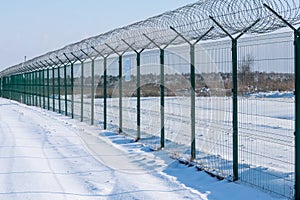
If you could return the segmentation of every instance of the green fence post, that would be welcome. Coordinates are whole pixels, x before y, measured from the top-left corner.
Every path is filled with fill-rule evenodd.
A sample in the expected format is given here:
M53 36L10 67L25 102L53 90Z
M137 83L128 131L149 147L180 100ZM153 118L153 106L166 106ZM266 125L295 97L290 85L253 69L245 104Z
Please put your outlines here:
M91 125L94 125L94 114L95 98L95 90L94 81L95 83L94 74L95 76L94 67L94 59L92 59L91 74Z
M35 95L35 105L37 108L38 104L38 79L37 70L35 70L34 73L34 81Z
M122 55L120 55L119 58L119 76L118 74L119 78L119 133L123 132L122 131L122 109L123 111L122 106Z
M238 179L238 95L237 74L237 67L238 69L237 62L237 40L252 27L260 20L258 20L253 24L247 28L240 34L235 38L232 37L219 23L215 21L213 17L209 16L231 39L232 43L232 87L233 103L232 107L233 107L233 114L232 118L233 128L233 181L239 180Z
M190 75L191 93L191 142L191 158L192 160L196 159L196 148L195 129L195 47L194 45L190 45Z
M300 129L300 31L299 29L294 31L294 44L295 58L294 56L295 62L295 111L295 199L300 199L300 135L299 137Z
M67 67L68 66L64 65L64 93L65 103L64 101L65 105L65 109L64 113L65 111L65 116L68 116L68 110L67 105L68 107L67 102L68 102L67 99L67 94L68 90L67 85Z
M22 103L22 87L23 89L22 84L22 80L20 74L17 74L16 77L16 84L15 88L16 86L17 100L18 102Z
M27 86L28 90L28 102L31 107L32 104L32 89L31 84L32 86L31 77L31 72L28 72L27 76L28 78L28 88Z
M25 104L25 92L24 94L25 90L25 85L24 81L25 81L24 77L24 73L20 74L19 73L20 85L20 93L21 103L24 104Z
M23 94L22 92L23 98L23 103L26 104L27 104L27 100L26 97L27 99L26 92L26 73L24 73L22 74L23 88Z
M2 90L3 92L2 86L3 88L2 84L2 82L3 78L1 77L0 77L0 95L1 99L3 97Z
M26 80L27 85L26 86L27 100L27 105L31 105L31 101L30 100L31 97L30 92L30 74L31 73L27 72L26 77L27 77Z
M36 81L37 85L36 83L37 89L38 102L37 106L38 104L38 107L41 107L41 101L42 103L41 94L41 89L40 78L41 78L40 74L40 70L38 69L36 73L37 76L36 79L37 77Z
M57 76L58 82L58 88L57 86L58 92L58 99L59 113L61 113L61 81L60 70L60 66L56 67L58 68L58 78Z
M71 87L70 85L71 89L71 116L73 120L74 116L74 74L73 67L73 63L65 53L63 53L65 57L66 57L70 64L71 82Z
M10 77L10 99L13 99L14 97L14 80L12 74Z
M74 74L73 63L71 63L71 114L73 120L74 118Z
M94 94L95 92L94 87L95 89L94 82L94 69L95 59L96 59L98 55L97 56L93 58L89 56L86 52L81 49L79 50L84 54L90 59L92 63L91 64L91 125L94 125L94 115L95 99L95 94Z
M21 74L23 88L22 89L22 95L23 97L22 96L23 102L22 103L26 105L27 104L26 97L26 73L22 73L22 76Z
M53 104L52 107L54 113L55 111L55 69L53 65L52 70L52 97L53 101L52 104Z
M103 98L104 103L103 110L103 121L104 127L103 127L105 131L107 128L107 59L109 55L105 56L95 48L92 46L90 47L96 52L102 57L103 57L104 60L103 61L104 68L103 77L104 81L103 79L103 97L104 99Z
M119 56L119 72L118 76L119 82L119 132L120 134L123 130L122 125L123 125L122 120L123 115L122 112L123 108L122 110L122 58L123 54L131 47L129 47L124 51L120 54L121 53L119 53L113 48L106 43L104 44L108 47L115 53Z
M31 72L28 72L27 75L27 89L28 101L28 105L32 106L30 105L32 105L31 102L32 104L31 94L32 90L31 89Z
M146 38L160 50L160 56L159 54L160 60L160 125L161 129L160 140L160 148L164 148L165 146L165 132L164 123L165 119L164 118L165 114L164 109L164 102L165 94L164 96L165 91L164 80L165 78L164 73L165 63L164 59L165 54L165 50L173 41L177 39L178 35L162 48L153 40L150 38L145 34L143 34Z
M15 93L14 90L14 75L11 75L11 92L10 99L14 100Z
M35 71L32 71L32 106L36 106L36 94L35 79Z
M36 106L37 108L38 102L37 87L37 73L35 68L34 75L34 80L33 78L34 82L34 106Z
M24 73L22 74L23 86L23 102L26 106L27 105L27 101L26 90L26 73Z
M43 84L42 86L42 69L40 69L39 72L39 107L43 108L42 107L42 90L43 92L42 88Z
M50 109L50 71L49 73L50 70L48 66L47 71L47 107L49 111Z
M237 74L238 67L237 64L237 41L236 39L232 39L232 83L233 87L232 91L233 99L233 144L233 167L234 181L238 180L238 97Z
M104 87L104 91L102 92L104 92L103 97L104 95L104 114L103 112L104 116L104 130L108 129L107 128L107 57L104 57L104 76L103 74L104 78L103 76L104 80L103 87Z
M210 32L215 28L213 27L212 27L206 32L202 35L193 43L192 43L185 37L180 33L173 27L170 27L171 31L172 30L180 37L188 43L190 47L190 80L191 100L191 146L191 160L197 159L196 158L196 145L195 126L195 117L196 119L195 110L195 84L196 86L195 79L195 45L202 39Z
M212 21L227 35L231 38L232 44L232 85L233 105L232 103L233 111L232 115L233 114L232 118L233 122L233 181L237 181L239 177L238 176L238 92L237 77L238 65L237 67L238 62L237 61L238 57L237 52L237 43L238 39L242 36L253 27L260 21L260 19L256 20L253 24L248 27L235 38L225 29L211 16L209 16Z
M165 144L165 136L164 119L164 97L165 99L164 93L165 89L164 78L164 59L165 51L164 49L160 49L160 105L161 123L160 121L161 129L161 139L160 144L161 142L161 148L164 148Z
M35 104L35 94L34 79L34 71L32 71L31 74L31 87L32 101L32 106L36 105Z
M138 51L131 45L124 40L122 39L123 42L137 54L136 59L137 67L136 71L137 75L136 87L137 103L137 136L135 141L136 141L140 140L141 136L141 110L140 112L141 107L141 103L140 98L141 100L140 77L141 53L143 52L145 48L144 48L139 51ZM150 44L151 44L150 42L147 46Z
M81 114L79 115L81 115L80 119L81 117L81 122L83 122L83 91L84 93L83 89L84 73L84 60L83 60L78 57L73 53L70 54L74 57L74 58L81 63ZM74 80L73 65L71 67L71 74L72 78L71 76L72 82L72 103L73 101L72 108L72 113L75 113L73 112L74 110L74 95L73 91L74 85Z
M41 68L40 75L41 77L40 78L41 82L40 80L41 90L41 108L45 109L45 95L44 80L44 70L45 69Z
M137 136L136 141L140 140L141 136L141 99L141 88L140 77L141 71L140 73L141 61L141 52L137 52L137 56L136 60L137 64L137 80L136 84L137 100Z
M16 97L16 101L21 102L20 99L21 99L20 96L20 90L19 92L20 82L19 75L16 75L15 78L15 89Z
M18 77L19 79L18 75L15 75L14 78L14 84L15 98L16 101L20 102L19 99L19 94L18 90L19 82Z
M47 108L46 107L45 103L46 105L45 94L45 69L42 69L42 88L43 102L43 109Z
M84 109L83 107L84 105L83 106L84 97L83 99L84 95L83 92L84 94L84 63L82 60L81 65L81 116L80 121L83 122Z

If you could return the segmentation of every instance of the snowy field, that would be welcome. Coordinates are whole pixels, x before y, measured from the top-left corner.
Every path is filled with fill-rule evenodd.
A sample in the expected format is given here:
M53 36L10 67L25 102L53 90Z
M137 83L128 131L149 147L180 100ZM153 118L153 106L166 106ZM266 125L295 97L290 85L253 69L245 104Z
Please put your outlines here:
M262 92L244 96L238 98L239 122L239 175L241 180L246 183L260 187L286 197L292 197L294 192L294 104L293 93L289 92ZM196 135L197 163L201 164L206 170L211 171L231 180L232 172L232 101L230 97L196 97ZM190 156L191 133L190 128L190 97L165 97L165 132L166 142L165 151L179 157L183 157L188 160ZM160 148L160 101L159 97L141 98L141 141L155 149ZM137 124L136 115L136 98L123 98L123 131L132 138L136 137ZM119 103L118 98L109 98L107 110L108 112L108 126L116 131L119 124ZM95 123L103 122L103 99L95 99ZM89 124L91 110L90 99L84 97L84 113L85 121ZM75 105L75 115L80 117L80 102Z
M166 151L151 151L149 147L141 143L134 143L130 138L110 132L105 132L96 127L88 125L49 111L34 107L30 107L4 99L0 99L0 144L0 199L8 200L13 199L23 200L34 199L42 200L47 199L86 199L90 200L105 199L250 199L277 199L279 198L239 183L233 183L226 180L221 181L208 175L202 171L197 171L195 167L189 167L169 158Z

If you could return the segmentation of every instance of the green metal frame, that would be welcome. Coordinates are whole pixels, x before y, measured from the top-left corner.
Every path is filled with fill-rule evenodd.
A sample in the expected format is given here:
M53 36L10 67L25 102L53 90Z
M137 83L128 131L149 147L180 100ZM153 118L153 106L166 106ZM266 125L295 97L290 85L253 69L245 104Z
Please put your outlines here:
M103 101L104 105L103 110L103 129L106 130L107 128L107 58L111 55L109 54L105 56L95 48L92 46L91 48L99 55L103 58L104 72L103 77L104 81L103 86Z
M91 83L91 125L94 125L94 115L95 99L95 88L94 84L95 80L94 79L95 71L94 67L95 63L94 61L96 60L92 59L91 74L92 77L90 78L92 78Z
M136 141L140 140L141 136L141 110L140 112L141 106L141 100L140 102L141 96L141 90L140 77L141 71L140 73L141 61L141 53L146 49L144 48L139 51L136 50L132 45L128 43L124 40L122 39L123 42L136 53L136 61L137 67L136 71L137 75L136 89L137 97L137 135L135 141ZM150 42L147 46L150 44L151 44Z
M68 116L68 109L67 105L68 107L67 102L68 104L67 97L68 92L67 83L67 67L68 66L64 65L64 94L65 98L64 96L65 100L64 98L65 102L64 100L65 106L65 111L64 109L65 115L66 116Z
M70 64L71 80L71 116L73 120L74 117L74 73L73 66L74 62L71 61L68 56L64 53L65 58L66 57Z
M65 63L57 56L55 57L61 62L61 66L63 66L64 82L63 80L64 86L64 99L65 109L64 112L66 117L67 115L67 92L66 75L66 63ZM60 71L59 69L58 71L58 83L59 87L58 85L59 95L59 104L60 106L59 113L61 113L61 87L62 89L61 82ZM60 69L60 67L58 68Z
M53 66L52 71L52 100L53 98L52 107L54 113L55 111L55 69Z
M103 112L104 111L103 115L104 119L103 118L104 122L103 120L104 126L104 130L108 129L107 128L107 57L104 57L104 76L103 74L104 81L103 85L104 89L104 108Z
M299 137L300 129L300 91L299 93L300 87L300 26L298 29L296 28L286 20L273 9L269 6L266 4L263 5L281 21L285 24L291 29L293 30L294 34L294 58L295 88L295 93L294 91L295 99L295 134L294 132L295 138L295 189L295 193L294 198L296 199L300 199L300 135Z
M35 105L37 108L38 104L38 72L36 69L34 72L34 80L35 94Z
M170 27L171 31L172 30L180 37L188 43L190 47L190 81L191 89L190 87L191 93L191 111L190 109L191 115L191 160L197 159L196 158L196 147L195 128L195 120L196 116L195 109L195 84L196 86L195 79L195 45L202 39L210 32L215 28L213 27L212 27L205 33L201 36L193 43L192 43L187 39L173 27Z
M74 118L74 74L73 63L71 63L71 116L73 120Z
M298 29L294 31L295 57L295 85L295 199L300 199L300 135L299 137L300 129L300 91L299 93L300 87L300 29Z
M50 69L49 68L45 69L47 70L47 109L50 110Z
M83 122L84 114L84 103L83 105L84 97L84 61L81 61L81 112L80 121Z
M119 82L118 87L119 85L119 92L118 90L119 96L119 128L118 132L121 133L123 132L123 115L122 98L123 100L122 93L122 59L123 55L127 52L130 47L127 48L124 52L120 53L113 48L109 45L106 42L105 45L109 48L116 54L119 56L118 62L119 66L119 72L118 76Z
M160 56L159 54L160 60L160 120L161 131L160 144L161 145L160 147L161 149L165 147L165 129L164 124L165 120L164 118L165 114L164 106L164 102L165 94L164 96L165 90L165 85L164 81L165 79L164 74L165 62L164 57L165 59L165 49L173 42L178 38L178 35L175 37L167 44L163 47L161 47L152 39L145 34L142 34L151 42L148 44L154 44L160 51Z
M89 59L90 57L91 63L92 61L91 66L91 125L94 125L94 120L95 104L95 84L94 86L95 78L94 80L95 72L95 60L98 56L97 54L97 56L93 58L89 56L86 52L81 49L80 48L81 52L83 52Z
M42 69L42 88L43 102L43 109L47 108L46 107L46 101L45 97L46 99L45 94L45 69Z
M83 104L83 99L84 87L83 89L84 83L84 61L86 60L82 60L75 55L76 54L71 53L81 64L81 82L80 80L81 84L81 104L80 109L81 107L80 117L80 121L83 122L83 116L84 118L83 113L84 109ZM72 102L74 99L73 90L72 93ZM72 69L72 79L73 79L73 67ZM72 109L74 109L73 105L72 104ZM73 84L73 80L72 80L72 84ZM73 85L72 86L73 89ZM72 112L73 114L73 111Z
M3 79L4 78L0 77L0 95L1 99L3 96L3 87L2 89L3 86L3 82L2 84Z
M61 113L61 82L60 69L61 67L59 66L61 65L57 66L58 74L58 78L57 76L58 81L57 79L58 84L57 88L58 92L58 105L59 109L58 112Z
M42 107L42 100L43 96L42 91L43 91L42 78L42 69L40 69L38 73L39 77L39 86L38 84L39 88L39 107L43 108Z
M237 181L239 177L238 174L238 86L237 82L238 70L238 62L237 43L238 39L242 36L249 30L257 24L260 20L261 19L257 19L253 24L248 27L241 33L236 37L234 38L226 29L222 27L222 25L217 22L212 16L209 16L212 21L226 34L231 38L232 44L232 83L233 105L232 103L233 110L233 114L232 118L233 122L233 181Z
M120 55L119 58L119 76L118 74L119 82L119 133L122 133L123 129L123 123L122 121L123 117L122 110L123 112L122 101L123 97L122 96L122 55Z

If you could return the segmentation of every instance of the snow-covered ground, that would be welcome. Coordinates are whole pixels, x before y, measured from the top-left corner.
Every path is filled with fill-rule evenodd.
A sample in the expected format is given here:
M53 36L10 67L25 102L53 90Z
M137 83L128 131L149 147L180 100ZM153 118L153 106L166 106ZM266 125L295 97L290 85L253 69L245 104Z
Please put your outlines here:
M233 183L226 180L220 180L211 177L203 171L197 171L195 167L189 167L169 158L165 151L151 151L149 147L141 143L135 143L130 139L112 132L99 130L99 128L82 123L64 116L34 107L30 107L4 99L0 99L0 199L19 199L36 199L40 200L47 199L86 199L90 200L103 199L252 199L277 199L279 198L239 183Z

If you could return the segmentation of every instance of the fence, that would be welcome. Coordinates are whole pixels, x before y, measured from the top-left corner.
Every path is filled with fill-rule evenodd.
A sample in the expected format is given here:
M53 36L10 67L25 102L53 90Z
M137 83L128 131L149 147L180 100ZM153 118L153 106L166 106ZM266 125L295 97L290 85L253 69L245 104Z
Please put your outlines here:
M68 54L60 49L53 57L53 52L44 60L40 58L27 64L11 68L3 72L0 77L0 96L12 99L28 105L35 106L54 111L103 128L125 133L134 138L148 144L154 149L158 150L163 148L175 157L183 157L196 163L200 168L218 176L234 181L239 180L288 198L299 198L299 156L298 149L299 139L295 136L299 128L299 80L299 31L269 7L265 5L277 17L294 31L284 31L254 35L244 35L253 28L257 31L264 28L259 20L254 19L240 34L226 31L227 27L219 24L219 18L209 17L213 25L193 40L179 32L181 26L171 27L172 39L159 43L147 34L142 34L147 43L147 48L139 48L131 43L132 37L127 40L118 38L117 42L123 44L122 48L107 42L104 49L91 45L88 51L84 41L85 46L73 51L68 48ZM212 40L211 34L217 29L227 37ZM194 8L202 3L188 6ZM205 41L201 40L208 37Z

